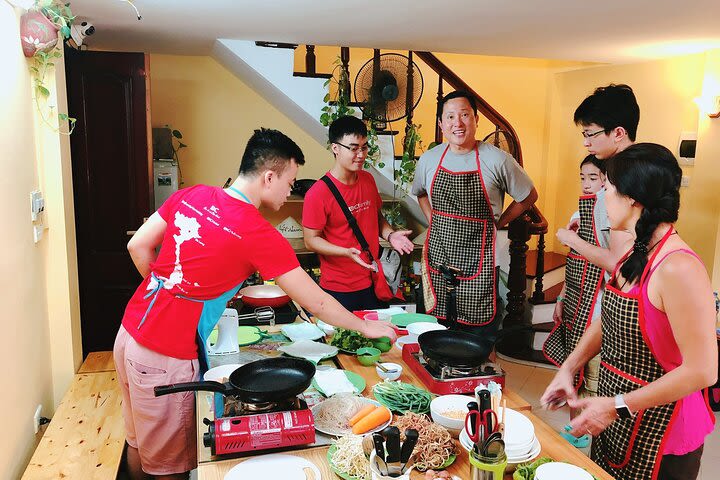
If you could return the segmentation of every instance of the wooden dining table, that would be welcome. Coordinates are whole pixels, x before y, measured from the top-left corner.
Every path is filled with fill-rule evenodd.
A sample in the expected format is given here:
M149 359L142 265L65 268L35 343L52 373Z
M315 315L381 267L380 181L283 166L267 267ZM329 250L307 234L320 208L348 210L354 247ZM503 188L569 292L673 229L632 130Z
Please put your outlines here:
M583 468L600 480L613 480L611 476L580 451L565 440L551 427L531 412L531 407L528 402L507 387L503 392L503 398L507 400L508 407L519 411L533 422L536 435L541 445L541 456L547 456L559 461L568 462ZM218 459L210 456L209 449L202 447L202 433L207 429L203 427L198 430L199 453L198 480L222 480L234 466L250 458L262 457L262 453L244 458ZM356 356L340 353L335 360L338 367L356 373L364 378L367 384L365 396L371 396L370 390L373 385L381 381L374 366L367 367L360 364ZM288 454L304 458L315 464L321 473L322 480L333 480L339 478L331 470L327 460L328 445L285 452ZM422 382L407 366L402 358L400 350L393 346L390 351L382 355L382 361L396 363L403 366L403 371L399 380L425 388ZM456 438L458 458L446 471L462 479L471 479L470 472L469 456ZM199 392L198 397L198 421L201 425L202 415L208 416L208 401L206 392ZM423 473L412 471L411 480L421 480L425 478ZM512 472L506 472L504 480L512 480Z

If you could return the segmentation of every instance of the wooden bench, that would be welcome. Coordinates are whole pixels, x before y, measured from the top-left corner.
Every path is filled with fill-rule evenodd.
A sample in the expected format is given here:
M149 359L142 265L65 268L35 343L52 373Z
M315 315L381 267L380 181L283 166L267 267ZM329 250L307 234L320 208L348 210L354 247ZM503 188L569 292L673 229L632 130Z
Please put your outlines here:
M125 433L121 407L121 395L115 371L103 371L96 373L82 373L76 374L69 390L59 405L22 478L24 480L69 478L70 479L115 479L122 457L125 441Z
M112 351L102 351L89 353L87 357L79 369L78 373L94 373L115 371L115 366Z

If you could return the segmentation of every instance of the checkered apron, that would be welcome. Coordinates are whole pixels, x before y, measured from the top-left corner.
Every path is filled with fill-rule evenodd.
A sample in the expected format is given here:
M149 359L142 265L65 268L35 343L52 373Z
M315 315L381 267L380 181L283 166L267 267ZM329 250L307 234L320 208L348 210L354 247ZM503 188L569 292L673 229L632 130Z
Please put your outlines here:
M446 280L438 270L438 266L444 264L459 268L463 273L456 288L457 308L457 322L474 326L488 325L495 317L496 310L495 247L495 227L493 211L486 192L480 168L479 152L476 145L475 152L477 171L463 172L452 172L443 167L442 162L448 150L448 145L443 153L431 184L432 220L428 231L424 253L424 262L428 275L428 292L430 296L428 312L444 320L446 316L447 306Z
M567 257L565 279L566 290L563 308L562 321L555 325L543 346L543 352L546 358L558 366L564 362L569 354L573 351L592 320L591 316L603 284L604 270L588 261L576 251L571 250ZM595 194L580 197L579 202L580 224L578 231L579 237L590 244L598 246L599 242L595 228L594 211L597 199ZM579 388L583 379L583 369L576 375L575 387Z
M640 280L640 288L636 295L623 292L613 286L615 275L606 288L602 302L602 340L598 395L608 397L628 393L656 380L666 373L657 361L643 337L642 286L655 257L673 229L669 230L649 260ZM660 447L674 413L676 402L639 411L633 419L618 418L594 440L593 460L618 480L653 480L657 478L661 457Z

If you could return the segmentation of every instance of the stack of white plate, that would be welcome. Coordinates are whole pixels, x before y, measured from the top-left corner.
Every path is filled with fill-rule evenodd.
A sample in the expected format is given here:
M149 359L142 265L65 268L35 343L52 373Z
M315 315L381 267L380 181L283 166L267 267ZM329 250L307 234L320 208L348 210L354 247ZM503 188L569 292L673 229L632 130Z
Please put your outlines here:
M541 448L540 443L535 435L533 424L528 418L518 412L508 408L505 414L505 431L504 438L506 455L510 464L517 464L527 462L532 460L540 454ZM464 448L469 452L472 448L472 443L466 430L463 429L459 437L460 442Z
M558 479L569 480L593 480L593 476L589 473L581 468L574 465L560 462L552 462L539 466L536 470L534 480L554 480Z

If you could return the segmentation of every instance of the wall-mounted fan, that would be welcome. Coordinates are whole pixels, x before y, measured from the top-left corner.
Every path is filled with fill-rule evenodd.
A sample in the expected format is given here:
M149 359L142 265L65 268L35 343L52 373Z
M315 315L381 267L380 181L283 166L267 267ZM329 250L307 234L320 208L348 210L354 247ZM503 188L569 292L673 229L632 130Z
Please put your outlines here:
M380 54L377 50L375 55L360 68L355 80L354 90L356 101L362 104L363 116L384 127L385 123L399 120L405 117L419 104L423 91L423 80L421 72L417 65L406 56L394 53Z
M516 143L514 139L506 130L497 129L485 136L482 141L490 144L508 153L515 158L517 151Z

